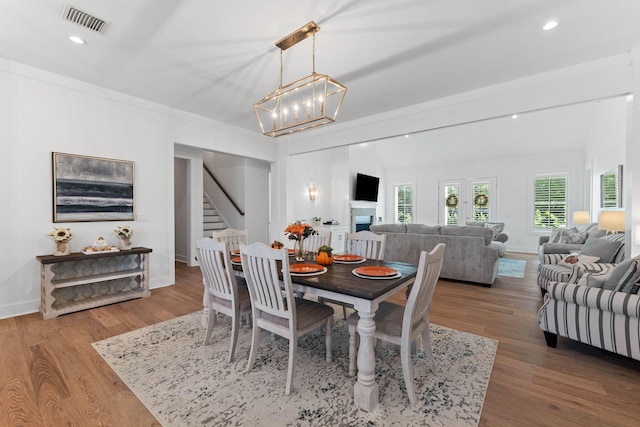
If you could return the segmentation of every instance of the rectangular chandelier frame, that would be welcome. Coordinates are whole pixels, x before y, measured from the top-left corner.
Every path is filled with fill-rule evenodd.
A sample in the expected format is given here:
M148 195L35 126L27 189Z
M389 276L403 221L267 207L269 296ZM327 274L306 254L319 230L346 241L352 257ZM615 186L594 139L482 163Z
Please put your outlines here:
M309 129L334 122L346 93L347 88L328 75L320 74L315 72L315 34L320 28L312 21L277 42L276 46L280 48L280 84L278 88L253 105L263 134L272 137L276 137ZM286 85L282 85L283 52L282 51L313 35L313 68L311 74Z

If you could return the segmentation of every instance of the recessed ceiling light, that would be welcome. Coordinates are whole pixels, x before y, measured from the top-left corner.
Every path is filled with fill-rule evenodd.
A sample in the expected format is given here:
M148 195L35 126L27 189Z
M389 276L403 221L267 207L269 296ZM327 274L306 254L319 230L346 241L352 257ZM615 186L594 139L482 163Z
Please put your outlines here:
M517 119L518 118L518 114L514 114L510 117L513 119Z
M546 31L551 30L557 27L558 26L558 22L554 20L550 20L541 28Z
M69 36L69 39L73 42L77 44L85 44L85 41L81 38L78 36Z
M404 134L405 138L409 138L409 134L405 134L405 136Z

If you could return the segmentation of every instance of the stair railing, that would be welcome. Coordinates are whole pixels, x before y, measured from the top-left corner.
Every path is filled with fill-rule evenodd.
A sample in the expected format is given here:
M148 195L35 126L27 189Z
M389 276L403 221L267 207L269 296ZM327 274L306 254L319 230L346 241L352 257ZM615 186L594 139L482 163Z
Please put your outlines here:
M241 216L244 216L245 214L227 192L224 188L214 176L207 166L203 165L204 169L213 180L215 183L220 189L225 196L234 207Z

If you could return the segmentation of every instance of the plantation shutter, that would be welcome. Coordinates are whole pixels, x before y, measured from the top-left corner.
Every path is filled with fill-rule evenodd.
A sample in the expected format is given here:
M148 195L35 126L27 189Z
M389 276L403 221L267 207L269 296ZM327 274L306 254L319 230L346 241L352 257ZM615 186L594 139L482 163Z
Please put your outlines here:
M394 222L399 223L413 223L413 189L411 185L394 185Z
M534 227L543 228L566 226L567 222L567 177L564 175L556 175L554 176L538 176L534 178Z

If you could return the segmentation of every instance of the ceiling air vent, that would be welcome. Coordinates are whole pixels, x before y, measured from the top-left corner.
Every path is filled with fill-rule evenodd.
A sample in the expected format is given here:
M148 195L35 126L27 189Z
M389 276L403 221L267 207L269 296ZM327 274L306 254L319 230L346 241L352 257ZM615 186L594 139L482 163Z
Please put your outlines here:
M63 19L75 23L93 31L98 32L102 32L106 27L107 23L103 20L89 14L67 4L63 12Z

